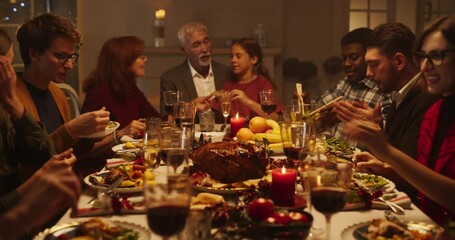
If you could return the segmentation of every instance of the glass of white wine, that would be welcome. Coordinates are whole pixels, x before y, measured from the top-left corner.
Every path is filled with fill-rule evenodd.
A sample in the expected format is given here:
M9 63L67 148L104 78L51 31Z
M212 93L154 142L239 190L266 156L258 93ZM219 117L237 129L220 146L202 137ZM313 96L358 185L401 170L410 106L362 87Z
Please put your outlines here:
M161 162L161 136L160 131L156 130L151 130L153 131L148 131L144 132L143 141L144 145L142 149L143 158L144 164L148 169L153 170L159 167L159 166Z
M230 91L222 91L221 94L221 99L220 101L221 109L224 119L224 125L228 124L227 123L227 119L230 114L231 108L231 98Z

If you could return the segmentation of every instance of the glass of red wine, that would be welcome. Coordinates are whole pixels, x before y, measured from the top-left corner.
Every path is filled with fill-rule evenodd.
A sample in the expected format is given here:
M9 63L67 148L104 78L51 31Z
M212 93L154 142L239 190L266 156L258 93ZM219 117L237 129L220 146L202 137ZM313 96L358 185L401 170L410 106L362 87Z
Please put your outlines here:
M165 110L168 114L174 117L174 105L180 101L182 100L182 92L176 91L164 91L163 93L163 97Z
M339 163L334 160L329 160L325 161L318 161L317 171L312 174L316 174L311 191L311 201L315 209L323 214L326 220L326 235L325 239L330 239L331 235L330 227L331 223L330 222L332 215L340 211L344 208L347 194L350 182L351 181L352 167L349 163Z
M144 182L144 193L148 224L152 232L160 236L164 239L167 239L179 233L184 229L189 211L191 195L191 185L187 174L186 177L164 174L160 173L155 175L145 175Z
M269 89L267 90L264 89L260 91L260 102L262 110L266 113L268 119L271 113L275 112L275 111L277 107L277 95L276 91L272 89Z

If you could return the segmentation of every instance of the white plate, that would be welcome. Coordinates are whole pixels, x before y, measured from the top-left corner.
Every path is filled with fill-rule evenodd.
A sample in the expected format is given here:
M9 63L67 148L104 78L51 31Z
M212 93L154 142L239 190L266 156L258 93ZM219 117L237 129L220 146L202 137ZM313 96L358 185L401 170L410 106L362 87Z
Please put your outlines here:
M248 187L241 187L237 188L229 187L212 187L198 186L194 186L194 190L195 189L201 192L205 192L223 195L226 195L237 194L238 191L241 191L249 189Z
M120 140L122 143L131 142L137 142L142 140L142 138L137 139L127 135L123 135Z
M107 187L103 185L97 185L93 183L90 181L90 177L101 177L97 175L99 173L94 173L89 175L84 178L84 183L91 188L96 190L100 190L102 191L106 190ZM114 188L114 191L120 193L130 193L143 192L143 188L142 186L140 187L118 187Z
M430 235L430 239L438 239L443 231L442 228L431 223L418 222L406 221L401 222L405 224L408 230L415 230L421 233L426 233ZM342 240L367 240L364 236L354 235L357 230L362 233L366 233L367 227L372 221L362 222L350 226L346 228L342 231L341 236Z
M106 127L104 131L99 132L87 135L81 136L81 138L101 138L106 136L114 132L120 125L118 122L114 122L115 124L114 126L110 127Z
M204 134L206 138L210 137L212 140L212 142L221 142L223 139L225 135L225 132L195 132L195 139L198 140L199 140L200 134Z
M387 183L383 186L380 188L379 188L382 192L386 193L390 193L394 191L396 187L395 183L388 179L384 177L378 175L363 173L354 173L356 174L368 176L369 175L375 177L380 177L384 179Z
M56 239L60 239L57 237L64 234L72 235L76 231L77 227L81 222L74 222L72 223L60 224L45 230L34 237L34 240ZM132 230L139 233L139 240L147 240L151 239L151 232L144 227L133 223L121 221L111 220L110 221L118 225Z
M125 152L132 153L138 152L140 149L141 148L128 149L124 149L124 147L125 143L121 143L123 144L119 144L112 147L111 150L116 153L119 151Z

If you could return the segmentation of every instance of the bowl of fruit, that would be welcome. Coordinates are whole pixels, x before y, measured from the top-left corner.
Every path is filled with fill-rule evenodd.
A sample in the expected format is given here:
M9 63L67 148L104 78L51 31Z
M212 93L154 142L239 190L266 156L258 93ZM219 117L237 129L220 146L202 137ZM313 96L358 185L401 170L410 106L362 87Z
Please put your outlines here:
M270 199L262 198L258 198L251 203L248 208L248 214L253 222L253 230L258 238L283 239L305 239L308 237L313 220L313 216L309 213L302 210L283 210L275 211L274 203Z

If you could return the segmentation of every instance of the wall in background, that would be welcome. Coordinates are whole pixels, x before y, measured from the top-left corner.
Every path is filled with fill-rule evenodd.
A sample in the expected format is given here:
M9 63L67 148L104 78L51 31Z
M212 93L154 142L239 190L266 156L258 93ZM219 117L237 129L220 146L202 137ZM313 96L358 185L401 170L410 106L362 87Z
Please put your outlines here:
M268 47L281 48L285 51L276 57L276 63L280 63L282 59L292 56L312 60L318 65L328 56L338 53L338 40L340 35L347 30L347 15L342 14L340 6L346 5L347 0L336 1L328 0L315 1L305 0L253 0L245 1L241 0L221 1L199 0L176 1L124 0L79 0L78 5L78 19L79 27L84 37L84 45L81 50L81 56L79 65L80 83L84 80L95 66L98 53L102 44L111 37L123 35L136 35L142 38L149 46L153 45L154 32L153 23L155 10L163 7L166 11L166 24L165 33L167 46L178 46L178 41L176 35L178 28L184 23L191 20L198 20L204 22L208 27L215 47L220 48L224 47L226 40L239 37L252 36L257 23L263 23L268 33ZM146 79L139 80L139 86L159 86L156 77L147 75ZM276 68L276 81L281 81L280 64ZM160 63L156 61L150 61L146 64L151 68ZM156 93L155 89L142 89L146 92ZM157 107L156 98L148 98ZM184 59L182 55L180 62Z

